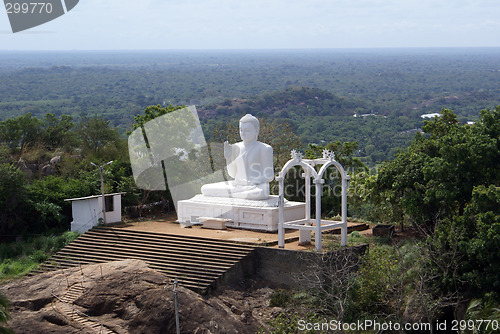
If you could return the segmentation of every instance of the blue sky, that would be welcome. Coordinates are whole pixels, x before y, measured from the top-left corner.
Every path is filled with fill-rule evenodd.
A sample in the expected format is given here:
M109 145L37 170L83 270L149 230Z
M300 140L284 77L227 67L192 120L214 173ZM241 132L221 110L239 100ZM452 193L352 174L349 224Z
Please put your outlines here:
M26 31L12 34L5 10L0 10L0 50L73 50L166 49L248 49L337 48L434 47L500 47L500 0L300 0L135 0L80 0L79 4L65 15L45 24Z

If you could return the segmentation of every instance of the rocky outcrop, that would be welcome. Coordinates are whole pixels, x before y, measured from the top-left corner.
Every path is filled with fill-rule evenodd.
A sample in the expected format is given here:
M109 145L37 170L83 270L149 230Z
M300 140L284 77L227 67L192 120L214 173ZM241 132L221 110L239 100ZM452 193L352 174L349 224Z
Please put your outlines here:
M30 163L22 158L22 157L17 161L16 165L20 170L24 172L27 177L30 177L34 175L39 175L44 176L55 175L57 171L57 165L61 163L62 159L61 155L57 155L50 159L50 161L41 163Z
M23 172L24 172L27 177L31 177L33 175L33 171L32 168L28 167L28 165L26 161L21 158L20 158L15 165L17 167Z
M11 311L12 319L7 325L17 333L101 333L142 333L175 333L175 312L172 281L166 275L148 268L145 262L138 260L126 260L92 265L40 274L4 284L0 289L11 301ZM181 287L177 287L181 333L256 333L263 324L252 315L252 310L241 302L231 300L227 295L203 297L192 291Z

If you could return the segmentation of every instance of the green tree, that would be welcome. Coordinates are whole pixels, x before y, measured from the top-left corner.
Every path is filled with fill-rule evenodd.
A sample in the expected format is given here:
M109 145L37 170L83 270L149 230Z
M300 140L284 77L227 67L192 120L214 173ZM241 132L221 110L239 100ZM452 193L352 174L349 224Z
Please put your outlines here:
M356 142L343 142L337 141L328 143L324 146L313 144L309 144L305 152L305 157L309 159L313 159L322 157L322 152L326 149L335 153L335 160L341 164L346 172L352 176L361 173L367 173L368 169L359 158L354 157L353 155L358 146ZM322 213L329 216L333 216L340 215L341 211L341 177L334 166L328 168L324 175L325 183L323 189L321 200L321 205ZM303 179L297 180L302 187ZM296 181L287 179L286 182L298 182ZM298 200L303 201L304 197L299 197Z
M423 303L429 303L427 308L438 312L448 306L456 306L460 301L472 297L480 298L492 292L497 300L500 287L500 259L498 251L500 244L500 193L499 189L500 175L498 164L500 157L499 129L500 119L500 106L492 110L487 109L480 112L480 120L473 125L463 125L458 122L455 115L449 110L443 110L443 116L426 122L424 128L428 136L417 135L416 139L408 149L398 154L394 161L384 164L371 188L372 199L387 207L395 213L399 210L399 217L408 219L428 235L423 250L429 260L421 276L425 278L421 285L425 291ZM440 307L429 307L434 304Z
M474 188L471 201L466 206L463 215L455 216L436 227L436 235L431 246L441 253L450 252L455 252L459 255L455 265L457 269L454 275L443 281L443 289L449 289L450 285L457 286L463 291L470 291L476 298L489 291L494 291L496 299L500 298L498 291L500 291L500 254L498 250L500 246L500 188L493 185L488 187L481 185Z
M94 194L99 193L100 185L98 172L93 171L92 175L92 179L85 178L90 172L81 173L81 179L64 178L59 176L48 176L41 179L35 180L28 185L27 191L29 202L37 216L36 221L32 222L32 229L38 231L44 231L51 228L62 229L67 228L71 217L71 204L64 199L88 196L92 194L91 181L93 181L94 187Z
M148 106L144 111L144 115L138 115L134 116L133 130L140 128L144 128L144 125L148 122L158 117L169 113L186 107L184 105L178 106L174 106L170 104L170 105L163 107L159 105Z
M480 299L472 299L467 308L465 316L465 320L471 320L475 322L482 322L487 319L493 321L500 322L500 306L498 302L490 299L486 298L486 300ZM476 332L480 333L491 334L498 332L498 328L492 328L492 326L488 326L488 328ZM466 333L466 331L461 331L461 333Z
M101 159L117 157L119 153L124 151L125 146L120 137L116 128L112 127L109 120L105 120L102 116L95 115L92 117L82 115L77 126L77 135L81 142L82 152L87 155L94 156Z
M26 223L27 211L27 204L26 181L23 173L17 168L9 164L0 164L0 209L0 234L6 234L15 231L21 231Z
M398 154L394 160L383 165L379 171L373 191L377 194L378 203L388 202L395 207L399 206L404 214L417 226L428 232L432 232L438 221L456 215L461 215L466 205L471 198L473 188L478 185L500 184L500 171L497 166L500 158L500 148L497 133L500 120L500 106L493 110L483 110L477 123L471 126L459 124L454 113L449 110L442 110L442 116L426 122L423 128L428 135L427 137L417 134L416 139L408 149Z
M71 116L67 115L62 115L59 119L52 113L47 113L42 120L43 124L43 141L47 149L52 150L59 148L66 147L71 147L75 145L75 139L74 135L71 130L73 129L75 125Z
M9 163L13 162L12 155L11 157L10 151L8 147L2 143L0 143L0 164Z
M151 178L149 174L153 169L146 170L140 175L135 175L135 183L141 188L139 196L135 190L133 195L128 198L135 198L140 204L140 206L148 201L161 200L171 201L171 196L166 183L166 173L165 168L171 168L172 171L182 168L184 170L177 173L172 173L178 175L187 174L196 169L196 161L185 161L186 166L181 166L180 160L182 155L186 154L190 157L195 144L187 140L188 134L185 129L195 129L197 126L194 115L189 113L169 118L167 124L163 118L159 122L150 122L155 119L186 107L169 105L164 107L157 105L148 107L144 110L144 114L134 116L133 131L128 132L128 135L136 136L138 131L142 131L142 136L137 136L145 139L146 148L151 149L151 144L166 143L171 144L160 147L156 146L156 149L146 150L140 141L134 148L129 140L129 152L134 155L142 156L151 153L156 159L161 161L161 170L163 177L157 175L158 170L154 171L155 176ZM152 178L156 182L165 182L166 191L152 191L150 187L156 187L157 184L151 185ZM126 189L131 187L132 180L124 178L119 182L118 189ZM145 127L148 127L149 132L148 134L155 138L147 137ZM180 181L172 178L169 182L175 183ZM174 148L182 148L177 153ZM151 139L155 142L150 143ZM167 127L169 131L165 131Z
M33 146L41 141L42 132L41 121L37 118L32 116L31 113L27 113L27 114L0 122L0 140L6 144L11 150L28 146Z

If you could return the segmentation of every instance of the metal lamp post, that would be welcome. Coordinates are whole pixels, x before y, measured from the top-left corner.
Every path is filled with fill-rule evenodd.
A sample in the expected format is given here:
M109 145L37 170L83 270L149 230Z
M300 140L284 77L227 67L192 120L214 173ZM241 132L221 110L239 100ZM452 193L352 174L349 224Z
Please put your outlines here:
M109 161L109 162L100 166L96 165L95 163L91 162L91 166L92 165L99 168L100 173L101 187L102 203L103 221L105 225L106 223L106 218L105 199L104 183L103 176L103 167L112 163L114 161Z

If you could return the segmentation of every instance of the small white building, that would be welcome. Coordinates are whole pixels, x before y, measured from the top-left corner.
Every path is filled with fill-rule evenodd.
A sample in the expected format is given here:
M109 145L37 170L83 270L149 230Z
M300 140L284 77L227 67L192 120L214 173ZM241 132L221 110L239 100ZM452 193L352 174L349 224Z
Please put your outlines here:
M102 195L96 195L85 197L68 199L64 200L72 202L72 212L73 220L71 223L71 231L83 233L95 226L99 225L100 222L104 222L104 218L102 200ZM125 193L104 194L106 224L121 222L121 195Z
M442 115L439 113L432 113L428 114L424 114L419 117L423 118L430 118L439 117Z

